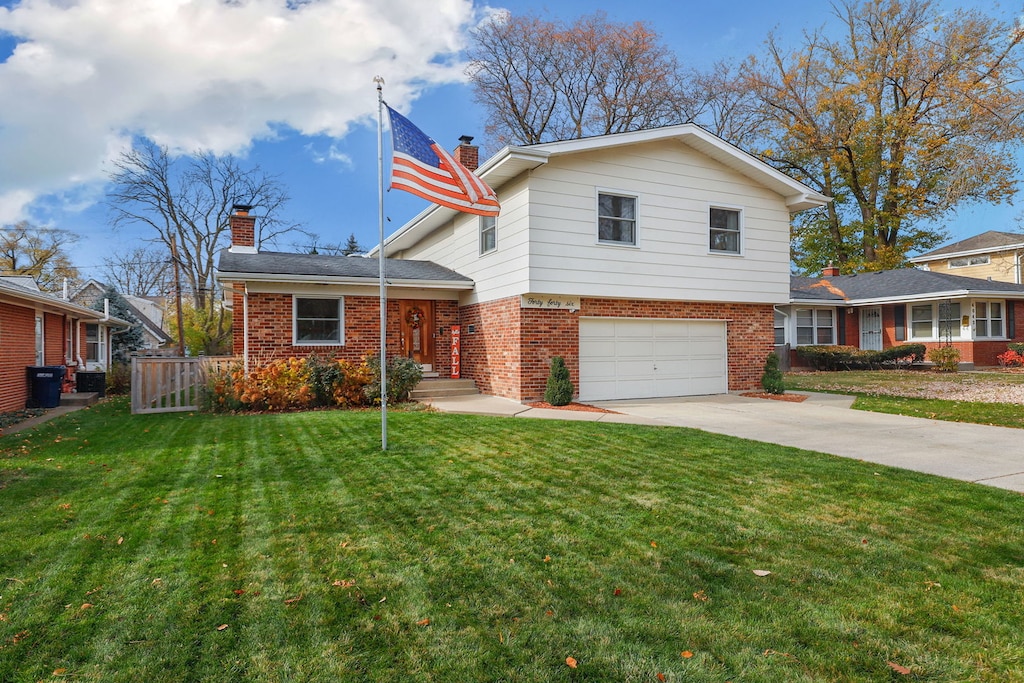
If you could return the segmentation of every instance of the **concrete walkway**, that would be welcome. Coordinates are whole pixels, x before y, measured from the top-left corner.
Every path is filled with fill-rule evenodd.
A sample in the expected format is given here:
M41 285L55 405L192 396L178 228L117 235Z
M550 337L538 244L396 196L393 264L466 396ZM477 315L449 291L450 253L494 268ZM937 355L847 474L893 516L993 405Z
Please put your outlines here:
M690 427L737 437L795 447L1003 488L1024 493L1024 430L934 420L851 410L852 397L813 393L802 403L758 399L729 394L697 397L598 402L594 405L621 413L614 414L531 408L515 401L487 396L468 396L429 400L429 404L441 411L472 414Z

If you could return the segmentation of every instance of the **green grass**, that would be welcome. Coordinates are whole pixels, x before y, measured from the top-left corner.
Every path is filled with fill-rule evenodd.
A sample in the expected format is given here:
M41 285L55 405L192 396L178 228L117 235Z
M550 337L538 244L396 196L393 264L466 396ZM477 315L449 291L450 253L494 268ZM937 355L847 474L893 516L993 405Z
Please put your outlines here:
M372 412L319 412L263 416L131 415L118 399L0 441L0 681L660 681L756 681L1024 681L1022 498L1007 491L691 430L606 424L391 412L388 453L379 451L379 416ZM911 670L902 677L888 662Z
M853 409L950 421L1019 428L1024 428L1024 411L1019 403L1008 403L930 398L931 387L942 386L935 393L954 391L959 387L986 392L997 392L1001 389L1024 383L1024 374L1000 372L972 373L939 373L920 371L881 371L798 372L786 374L785 387L790 391L818 391L855 395Z

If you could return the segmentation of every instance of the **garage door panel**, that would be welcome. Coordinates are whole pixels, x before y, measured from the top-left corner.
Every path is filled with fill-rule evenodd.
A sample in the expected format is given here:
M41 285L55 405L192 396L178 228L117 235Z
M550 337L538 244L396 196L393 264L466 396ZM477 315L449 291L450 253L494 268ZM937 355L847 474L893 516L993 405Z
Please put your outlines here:
M599 400L623 398L661 397L723 393L727 391L727 360L726 323L718 321L641 320L635 319L587 319L580 321L580 397L585 400Z

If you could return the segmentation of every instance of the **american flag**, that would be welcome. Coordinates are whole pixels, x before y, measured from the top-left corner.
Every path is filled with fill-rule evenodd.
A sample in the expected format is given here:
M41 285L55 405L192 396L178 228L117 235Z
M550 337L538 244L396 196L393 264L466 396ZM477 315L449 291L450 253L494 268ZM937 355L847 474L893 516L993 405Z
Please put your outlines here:
M393 151L391 187L409 192L437 204L463 212L485 216L497 216L500 208L496 195L486 183L456 160L442 147L420 130L402 115L385 105L389 114Z

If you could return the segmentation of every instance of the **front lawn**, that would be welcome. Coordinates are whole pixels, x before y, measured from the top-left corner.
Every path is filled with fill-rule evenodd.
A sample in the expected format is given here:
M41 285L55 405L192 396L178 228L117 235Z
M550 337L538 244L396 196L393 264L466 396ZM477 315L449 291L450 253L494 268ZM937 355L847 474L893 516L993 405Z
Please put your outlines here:
M124 400L115 400L0 440L0 681L735 681L1024 680L1022 498L1012 492L692 430L592 423L391 412L388 453L379 451L379 414L369 411L237 416L175 415L129 416Z

